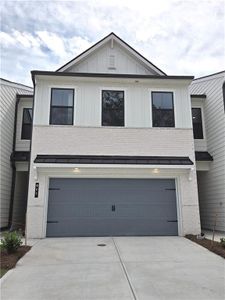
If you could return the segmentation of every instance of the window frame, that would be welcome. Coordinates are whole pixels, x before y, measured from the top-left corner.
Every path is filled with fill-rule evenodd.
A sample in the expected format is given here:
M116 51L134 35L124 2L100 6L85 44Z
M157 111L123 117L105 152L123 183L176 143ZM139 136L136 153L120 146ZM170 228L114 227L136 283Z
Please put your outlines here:
M151 106L150 104L151 109L150 114L151 112L151 127L154 128L176 128L176 115L175 98L175 91L173 90L153 89L155 90L150 90L151 94ZM154 126L153 123L153 93L164 93L162 94L168 93L172 94L172 99L173 115L173 126Z
M33 108L31 107L23 107L22 110L22 117L21 132L21 140L26 141L30 141L31 139L32 130L33 116ZM25 110L31 110L32 112L31 122L30 124L26 123L24 123L24 118ZM30 125L31 129L30 130L30 138L28 139L23 137L23 126L25 125Z
M191 108L191 116L192 122L193 138L195 140L201 141L205 140L205 126L204 121L203 106L199 105L192 105ZM200 109L201 115L202 131L202 135L203 137L199 139L200 138L195 139L197 138L194 138L194 133L193 120L192 109Z
M74 124L74 112L75 94L75 88L71 87L51 87L50 90L50 106L49 121L49 125L52 126L73 126ZM61 108L72 108L72 124L53 124L51 123L52 117L52 107ZM52 102L53 90L71 90L73 93L73 98L72 96L73 104L72 106L52 105Z
M100 90L100 127L107 128L122 128L126 127L126 110L127 112L126 105L126 89L122 87L101 87ZM103 96L103 91L114 91L123 92L124 98L123 100L124 104L124 115L123 113L124 120L124 124L123 126L107 125L102 125L103 117L103 99L102 94Z

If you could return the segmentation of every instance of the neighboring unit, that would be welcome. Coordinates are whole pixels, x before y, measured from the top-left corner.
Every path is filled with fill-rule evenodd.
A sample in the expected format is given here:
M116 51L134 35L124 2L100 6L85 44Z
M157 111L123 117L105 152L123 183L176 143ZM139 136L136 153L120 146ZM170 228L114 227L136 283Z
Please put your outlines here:
M198 183L201 224L203 229L213 229L216 224L216 230L225 231L225 71L196 79L191 83L190 90L192 102L193 123L195 139L195 149L197 152L196 160L200 160L197 164L197 173ZM212 156L206 155L207 150Z
M35 89L28 200L27 213L28 223L27 230L29 238L37 238L65 236L166 235L200 234L200 224L194 143L192 125L191 104L188 87L194 77L188 76L168 76L117 36L112 33L55 72L39 71L31 71Z
M1 148L0 185L0 202L1 214L0 218L1 222L1 228L8 228L8 226L12 225L24 227L24 219L26 208L27 189L28 179L28 162L30 147L30 142L27 138L22 136L24 128L22 128L22 118L26 119L26 116L23 117L23 110L27 107L32 108L32 98L33 88L21 84L12 82L4 79L0 79L0 84L1 88L0 95L0 108ZM26 168L21 168L21 164L15 163L15 160L11 161L11 155L13 151L17 155L22 151L26 151L27 157ZM12 205L14 196L15 194L14 205L14 210ZM15 193L14 192L14 187L16 188Z

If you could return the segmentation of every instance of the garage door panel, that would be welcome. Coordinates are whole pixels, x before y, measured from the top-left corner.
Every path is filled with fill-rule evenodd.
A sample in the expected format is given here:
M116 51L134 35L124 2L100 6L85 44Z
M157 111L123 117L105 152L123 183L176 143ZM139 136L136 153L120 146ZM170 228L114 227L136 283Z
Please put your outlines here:
M50 179L49 190L47 236L90 236L113 235L177 235L177 226L175 182L173 179L68 179L57 178Z

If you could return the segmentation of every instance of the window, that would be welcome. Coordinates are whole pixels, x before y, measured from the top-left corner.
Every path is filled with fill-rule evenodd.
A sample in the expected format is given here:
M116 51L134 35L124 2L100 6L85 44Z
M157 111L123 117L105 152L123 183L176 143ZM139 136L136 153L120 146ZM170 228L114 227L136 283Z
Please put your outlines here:
M201 108L192 108L192 119L193 125L194 139L203 139L203 130L202 123Z
M124 91L107 90L103 90L102 93L102 126L124 126Z
M52 88L51 91L51 99L50 120L50 124L59 125L73 125L73 121L74 101L74 90L72 89Z
M31 138L32 119L32 109L30 108L24 108L23 111L23 117L22 126L21 139L26 140L30 140Z
M153 127L174 127L175 125L174 115L173 94L172 92L152 92L152 111Z

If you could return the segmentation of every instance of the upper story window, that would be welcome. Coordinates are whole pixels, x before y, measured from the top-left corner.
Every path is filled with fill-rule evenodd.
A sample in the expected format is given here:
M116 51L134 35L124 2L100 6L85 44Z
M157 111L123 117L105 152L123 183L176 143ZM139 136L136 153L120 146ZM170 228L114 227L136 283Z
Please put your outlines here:
M30 140L31 138L32 122L32 109L30 108L24 108L23 111L22 129L21 134L21 139L26 140Z
M102 126L124 126L124 91L108 90L103 90L102 93Z
M201 108L192 108L192 117L193 127L194 139L203 139L203 132L202 119Z
M73 125L74 102L74 90L72 89L60 88L52 88L51 91L51 98L50 119L50 124L59 125Z
M175 127L174 112L173 93L171 92L152 92L152 113L153 127Z

